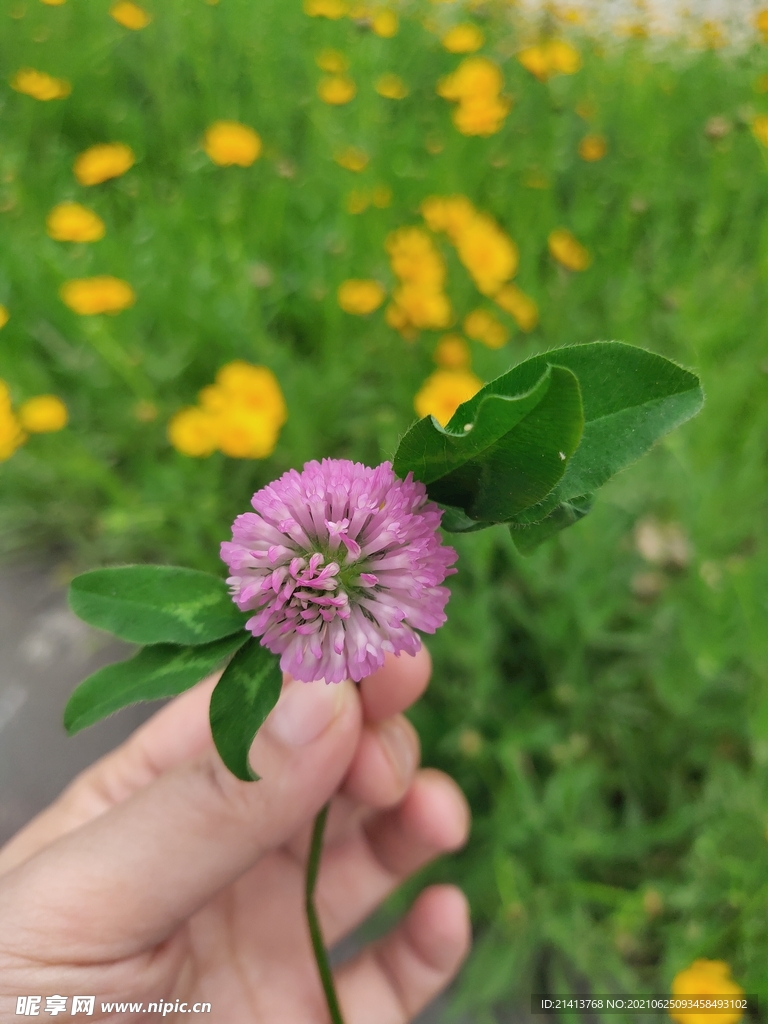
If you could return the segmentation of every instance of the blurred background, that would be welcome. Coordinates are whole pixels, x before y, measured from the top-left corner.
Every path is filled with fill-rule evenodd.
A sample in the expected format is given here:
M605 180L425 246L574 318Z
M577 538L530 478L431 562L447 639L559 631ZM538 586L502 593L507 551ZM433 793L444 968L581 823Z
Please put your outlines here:
M590 516L524 559L503 528L452 538L461 555L446 627L428 642L436 663L434 683L411 715L424 741L424 760L455 775L473 806L471 844L417 880L458 880L471 900L477 943L445 1012L488 1024L529 1005L530 992L664 992L696 958L725 961L744 991L768 991L768 166L768 12L755 3L571 2L300 0L141 0L6 0L0 21L0 838L7 838L81 767L129 732L147 711L132 709L69 741L59 724L67 693L90 670L125 653L74 620L62 600L67 580L86 567L147 560L221 571L217 547L254 491L288 468L325 455L380 463L419 412L443 419L485 382L533 353L566 344L614 338L655 350L699 372L708 395L704 412L603 489ZM384 909L380 925L409 901L415 885Z

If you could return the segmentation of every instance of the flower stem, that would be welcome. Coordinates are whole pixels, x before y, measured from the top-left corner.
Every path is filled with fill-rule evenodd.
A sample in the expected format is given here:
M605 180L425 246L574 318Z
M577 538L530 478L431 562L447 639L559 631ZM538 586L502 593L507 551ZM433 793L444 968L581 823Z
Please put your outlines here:
M306 874L305 899L306 914L315 958L323 988L330 1017L332 1024L344 1024L335 990L333 978L325 948L314 903L314 892L320 863L323 835L330 805L326 803L315 819L312 835Z

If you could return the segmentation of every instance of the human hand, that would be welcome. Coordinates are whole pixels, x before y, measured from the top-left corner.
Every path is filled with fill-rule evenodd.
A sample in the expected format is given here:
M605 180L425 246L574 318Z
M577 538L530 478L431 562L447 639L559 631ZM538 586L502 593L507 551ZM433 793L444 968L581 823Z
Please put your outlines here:
M393 658L360 685L285 682L282 697L258 735L250 759L262 781L243 783L226 771L213 746L206 712L213 680L199 685L160 711L127 742L83 773L58 800L0 850L0 1020L11 1019L19 994L96 995L94 1019L144 1020L148 1003L210 1003L212 1024L325 1024L328 1017L309 938L303 904L304 869L314 814L333 796L315 900L326 944L332 945L356 927L403 880L434 857L464 844L469 813L458 787L441 772L417 769L419 749L416 733L400 712L418 697L429 680L430 658L424 649L415 657ZM452 979L470 944L467 904L459 889L441 884L423 891L402 923L336 972L336 987L347 1024L398 1024L408 1021ZM144 1003L144 1010L102 1011L101 1003Z

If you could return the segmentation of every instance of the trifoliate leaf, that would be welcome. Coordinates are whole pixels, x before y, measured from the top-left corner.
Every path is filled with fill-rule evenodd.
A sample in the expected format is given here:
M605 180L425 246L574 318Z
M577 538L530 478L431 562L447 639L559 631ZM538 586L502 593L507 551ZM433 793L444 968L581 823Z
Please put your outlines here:
M70 585L69 602L72 610L82 619L127 641L144 644L170 643L181 644L204 644L242 630L248 617L236 608L223 580L210 574L188 568L150 565L135 565L93 570L77 576Z
M433 417L425 417L406 433L394 458L394 469L401 477L411 470L415 479L425 481L430 498L453 510L444 516L445 529L471 529L466 520L488 525L505 521L546 497L565 473L567 461L578 445L584 423L578 380L569 369L544 362L541 366L505 375L485 386L473 399L462 405L444 429Z
M145 647L128 660L104 667L84 680L71 695L64 712L64 723L68 733L73 734L122 708L142 701L159 699L175 695L191 687L211 673L230 655L246 642L248 635L244 630L236 634L207 644L185 647L172 644L161 644Z
M279 658L260 645L253 637L233 658L213 691L210 706L210 721L214 742L224 763L235 776L244 781L259 779L249 766L248 755L256 733L279 698L282 684L282 673L279 666Z

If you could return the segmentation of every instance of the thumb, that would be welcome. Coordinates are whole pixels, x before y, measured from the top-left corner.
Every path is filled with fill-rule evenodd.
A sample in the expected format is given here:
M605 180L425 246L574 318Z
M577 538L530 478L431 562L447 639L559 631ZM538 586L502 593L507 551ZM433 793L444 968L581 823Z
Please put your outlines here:
M52 844L25 864L5 875L0 890L0 918L20 923L29 935L31 922L41 922L29 939L38 957L66 948L67 958L83 962L128 957L162 941L221 889L236 879L268 851L279 847L315 815L340 785L355 751L361 726L360 701L354 684L302 683L288 679L277 704L257 736L249 758L262 780L243 783L229 773L212 747L197 759L180 765L96 819Z

